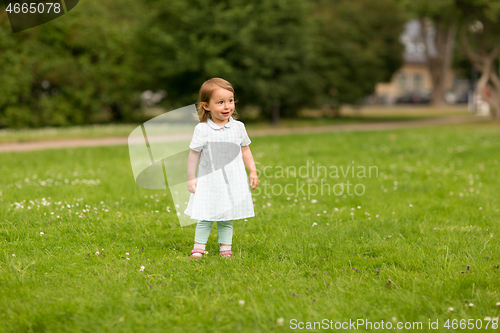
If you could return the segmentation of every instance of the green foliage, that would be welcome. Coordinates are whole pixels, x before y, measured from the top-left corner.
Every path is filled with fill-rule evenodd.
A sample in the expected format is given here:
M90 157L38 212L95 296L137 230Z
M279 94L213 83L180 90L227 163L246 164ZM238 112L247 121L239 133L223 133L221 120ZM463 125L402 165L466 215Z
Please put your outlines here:
M145 58L143 72L155 72L159 83L169 94L169 98L179 105L195 100L197 91L202 82L211 77L223 77L235 85L237 97L242 103L261 106L265 116L270 119L274 105L280 106L284 116L292 116L301 108L307 106L316 107L323 103L333 88L338 92L335 98L338 104L354 103L373 91L377 82L386 81L401 64L402 46L397 42L403 25L402 17L391 0L380 1L366 0L360 2L334 1L315 3L308 1L286 1L268 0L249 3L239 0L231 0L223 2L194 0L188 1L172 1L167 7L161 2L150 0L158 11L152 21L144 24L143 31L140 35Z
M400 7L404 10L405 14L409 17L414 17L421 18L426 17L432 19L438 23L445 24L449 24L453 21L457 19L457 10L455 5L454 0L396 0Z
M274 108L279 107L282 115L293 117L302 107L317 107L334 99L336 104L354 103L373 91L375 83L386 80L400 65L401 47L397 41L401 28L401 16L391 0L350 2L346 1L266 0L251 2L240 0L172 0L166 5L164 1L103 0L98 2L83 2L66 15L43 25L15 34L11 33L6 13L0 13L0 60L3 69L0 75L0 126L6 127L84 124L103 120L126 121L137 119L140 91L165 89L168 93L164 106L174 108L195 102L200 85L210 77L223 77L235 85L240 105L252 105L260 107L265 117L270 118ZM328 95L335 90L336 96Z
M281 1L269 0L249 3L241 0L219 1L194 0L188 1L171 1L167 7L162 2L150 1L158 10L151 22L146 22L140 35L145 67L142 72L156 72L155 78L147 78L147 84L159 83L168 93L170 102L178 106L193 102L196 98L199 87L206 80L212 77L223 77L232 83L236 90L238 101L244 104L252 104L261 106L267 115L275 102L297 108L304 104L308 98L305 93L311 86L310 64L313 60L312 45L310 38L311 23L307 14L309 10L305 1Z
M0 61L4 69L0 75L0 86L3 92L0 98L0 125L8 127L81 124L93 122L95 118L108 110L116 121L129 120L138 105L138 94L134 89L134 54L128 52L135 36L132 30L135 24L131 13L139 6L133 1L126 1L115 7L115 1L99 2L86 2L68 14L51 22L16 34L11 33L5 12L0 14ZM136 20L140 19L142 15L137 15Z
M469 42L472 44L473 48L479 49L479 54L484 54L499 46L500 34L500 3L495 0L481 0L477 1L467 0L455 0L455 3L459 11L462 24L465 25L465 29L469 36ZM480 29L477 25L475 31L472 26L479 21L480 23Z
M316 13L319 30L315 37L318 54L318 60L315 66L315 71L322 82L323 89L321 94L331 106L338 107L343 104L353 104L374 91L375 83L389 81L393 73L402 66L404 47L398 41L405 19L392 0L369 0L359 1L337 0L324 0L318 2Z

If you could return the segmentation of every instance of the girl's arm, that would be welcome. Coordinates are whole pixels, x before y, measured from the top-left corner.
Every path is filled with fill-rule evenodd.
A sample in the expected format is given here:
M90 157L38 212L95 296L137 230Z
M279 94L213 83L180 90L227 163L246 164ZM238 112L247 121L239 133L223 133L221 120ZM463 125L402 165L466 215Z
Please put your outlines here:
M258 186L259 182L257 174L257 172L253 156L249 147L250 146L243 146L241 147L242 151L242 157L245 165L248 170L249 170L250 174L250 185L252 186L252 190L256 188Z
M187 180L187 188L189 192L194 193L195 193L197 181L196 178L196 170L199 160L201 152L197 152L191 149L188 156L187 169L188 182Z

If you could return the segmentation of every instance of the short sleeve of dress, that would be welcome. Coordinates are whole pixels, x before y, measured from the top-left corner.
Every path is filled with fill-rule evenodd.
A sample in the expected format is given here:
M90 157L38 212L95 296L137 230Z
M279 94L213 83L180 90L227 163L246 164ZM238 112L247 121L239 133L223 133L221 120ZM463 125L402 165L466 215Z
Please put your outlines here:
M241 122L241 127L242 137L243 137L242 141L240 145L243 146L248 146L251 142L251 141L248 135L244 124L242 123Z
M200 123L195 127L193 135L189 148L195 151L200 152L206 143L204 139L203 131L201 127L202 123Z

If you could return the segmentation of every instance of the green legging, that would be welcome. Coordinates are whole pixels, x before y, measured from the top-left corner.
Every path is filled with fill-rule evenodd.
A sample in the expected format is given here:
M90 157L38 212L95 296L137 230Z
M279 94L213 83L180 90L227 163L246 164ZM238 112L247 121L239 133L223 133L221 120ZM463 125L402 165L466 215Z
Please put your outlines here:
M232 240L233 230L232 220L227 221L217 221L219 244L232 244ZM207 243L214 221L198 221L195 233L195 242L205 244Z

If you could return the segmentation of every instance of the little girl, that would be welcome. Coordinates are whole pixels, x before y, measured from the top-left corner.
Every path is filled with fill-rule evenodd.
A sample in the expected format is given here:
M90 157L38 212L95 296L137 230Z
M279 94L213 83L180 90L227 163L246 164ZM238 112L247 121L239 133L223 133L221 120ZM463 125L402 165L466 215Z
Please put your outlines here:
M211 230L214 221L217 221L220 250L219 255L226 257L232 257L231 247L233 231L232 220L255 216L248 178L245 169L245 165L250 173L250 184L254 190L259 183L253 157L249 147L250 141L243 122L237 121L237 115L235 111L234 90L229 82L220 78L213 78L208 80L201 86L197 105L198 115L200 122L195 128L190 147L187 165L187 188L191 193L185 214L198 221L194 239L195 243L190 257L199 258L208 253L205 249ZM199 161L197 177L194 175Z

